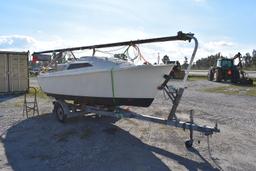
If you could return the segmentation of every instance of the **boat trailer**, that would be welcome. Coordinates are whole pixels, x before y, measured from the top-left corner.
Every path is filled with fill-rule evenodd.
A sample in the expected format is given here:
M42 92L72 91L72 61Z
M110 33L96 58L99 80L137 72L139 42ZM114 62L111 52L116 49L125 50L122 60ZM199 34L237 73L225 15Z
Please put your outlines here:
M131 41L113 43L96 45L70 48L51 50L39 52L35 52L34 55L45 53L55 53L57 52L61 53L67 51L81 50L88 49L92 49L94 54L96 48L102 48L127 45L128 46L138 44L171 41L175 41L179 40L188 41L194 40L195 44L191 59L184 78L181 87L177 88L166 85L172 79L171 72L168 75L164 75L164 80L162 84L157 89L162 90L168 95L168 97L172 103L171 109L167 119L146 115L140 114L130 111L124 109L119 107L112 107L110 108L102 106L89 106L85 104L77 103L75 101L72 103L65 101L68 99L61 99L57 98L53 103L54 107L53 112L61 122L64 122L67 118L79 115L83 115L88 116L95 114L98 116L109 116L119 118L134 118L139 120L148 121L184 129L184 130L188 129L190 133L190 139L185 142L186 147L192 147L193 143L193 131L199 132L207 136L220 132L217 122L214 127L206 126L207 125L201 126L195 123L194 124L193 110L190 111L190 121L186 122L178 119L176 112L182 96L185 89L188 76L190 70L198 47L198 42L193 33L185 33L179 32L176 36L147 39Z

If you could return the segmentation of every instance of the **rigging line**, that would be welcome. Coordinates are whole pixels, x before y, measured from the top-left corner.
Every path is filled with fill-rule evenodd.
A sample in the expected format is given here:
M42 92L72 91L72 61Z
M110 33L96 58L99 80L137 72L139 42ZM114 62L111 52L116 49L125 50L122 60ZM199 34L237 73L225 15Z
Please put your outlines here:
M131 45L125 50L124 54L128 55L126 56L129 57L129 59L133 62L140 56L139 53L137 46L134 44L132 45ZM133 47L133 50L136 49L134 50L136 50L138 54L136 56L135 52L135 51L132 52L134 52L134 55L135 57L132 58L129 54L129 48L132 47Z
M123 53L126 54L124 53L128 53L129 48L133 45L129 45L125 50Z
M107 51L95 50L95 52L98 52L111 55L114 55L114 53L108 52Z
M138 45L134 44L130 44L132 45L129 45L123 53L124 54L133 62L139 57L139 60L143 60L145 63L149 63L143 56L140 50ZM133 52L135 57L132 58L129 53L130 46L131 47L133 47ZM137 55L136 53L137 51Z
M126 48L126 46L122 46L122 47L110 50L104 51L107 52L112 52L121 50L125 48Z
M73 56L76 61L77 59L75 55L74 55L73 51L70 51L71 55Z
M134 44L133 47L137 52L137 54L135 58L134 59L134 60L138 58L139 56L139 60L143 60L145 63L149 63L148 62L143 56L138 45ZM134 53L135 55L135 52Z
M137 59L139 56L137 48L136 50L136 45L131 46L133 47L134 58L132 58L133 61ZM137 50L137 55L136 53Z
M138 54L139 60L143 60L142 59L144 60L145 63L144 57L143 59L142 55L140 52L140 50L137 44L136 46L135 46Z
M107 54L113 55L116 53L112 53L110 52L115 52L123 49L127 47L125 46L120 47L122 48L118 48L110 50L105 51L104 49L104 51L102 50L95 49L96 52L99 52Z
M144 62L148 63L148 62L144 57L142 54L138 45L135 45L136 47L140 58L144 60Z
M129 54L129 48L133 45L129 45L123 53L124 54L128 57L126 58L128 58L133 62L135 61L132 61L132 59Z

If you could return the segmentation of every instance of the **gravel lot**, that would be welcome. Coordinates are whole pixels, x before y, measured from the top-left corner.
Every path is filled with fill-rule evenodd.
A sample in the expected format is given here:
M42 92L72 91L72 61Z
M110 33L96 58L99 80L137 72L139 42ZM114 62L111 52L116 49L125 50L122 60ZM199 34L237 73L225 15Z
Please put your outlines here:
M217 120L221 133L213 135L210 139L210 148L211 156L208 154L207 138L195 132L195 140L199 140L201 143L194 143L193 148L189 150L185 148L184 142L189 136L189 131L185 132L181 129L170 127L164 125L131 119L116 119L104 117L82 117L72 118L66 124L59 123L51 113L52 109L51 99L39 99L40 116L32 117L28 119L22 117L22 108L23 96L11 97L0 97L0 170L139 170L217 170L221 169L226 170L256 170L256 131L255 127L256 115L256 97L252 97L240 95L229 95L210 93L199 91L203 88L219 86L224 84L216 83L205 81L190 81L188 88L185 92L178 110L178 115L182 118L188 118L187 114L190 109L195 109L195 122L202 124L214 125ZM170 108L170 103L164 100L162 92L160 92L152 105L148 108L128 108L136 113L166 117ZM32 81L32 85L36 85L36 81Z

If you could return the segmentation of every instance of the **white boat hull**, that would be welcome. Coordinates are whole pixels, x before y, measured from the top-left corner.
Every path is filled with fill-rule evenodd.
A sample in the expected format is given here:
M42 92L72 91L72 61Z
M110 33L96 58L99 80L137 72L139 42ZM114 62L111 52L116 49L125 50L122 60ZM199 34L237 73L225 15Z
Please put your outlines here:
M164 74L169 74L170 70L172 69L173 65L160 65L156 66L148 65L143 65L141 66L136 66L121 68L114 68L107 70L103 70L83 72L74 72L64 73L60 72L44 74L38 76L38 80L41 87L44 92L51 96L56 98L60 98L83 101L84 103L88 103L92 105L118 105L145 106L149 106L152 102L158 91L157 87L163 82L164 78L163 79Z

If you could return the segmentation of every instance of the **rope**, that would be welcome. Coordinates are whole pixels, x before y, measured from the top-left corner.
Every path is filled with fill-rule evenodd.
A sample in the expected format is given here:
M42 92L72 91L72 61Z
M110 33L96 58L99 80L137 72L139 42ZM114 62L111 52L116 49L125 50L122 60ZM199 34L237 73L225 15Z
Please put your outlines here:
M125 45L124 47L116 48L117 49L108 50L102 51L104 50L100 50L96 49L98 50L95 49L95 52L98 52L107 54L112 55L116 53L113 53L113 52L121 50L125 48Z
M138 46L139 45L134 45L134 48L137 50L138 54L139 58L140 56L140 61L142 59L144 62L148 64L149 63L143 56Z
M121 50L125 48L127 46L122 46L122 47L110 50L104 51L100 51L103 52L113 52ZM97 51L98 51L98 50L97 49Z
M95 52L98 52L106 54L112 55L115 54L107 51L95 50Z
M144 62L144 64L150 64L143 56L138 46L139 45L132 44L130 45L124 50L123 54L124 54L133 62L138 58L140 59L138 60L143 60ZM106 54L112 55L116 54L114 53L113 52L121 50L125 48L126 47L121 47L121 48L109 50L107 51L98 50L98 49L96 50L95 48L95 52L105 53ZM129 50L131 46L132 47L135 49L133 49L134 55L135 57L132 58L129 54Z
M134 61L137 57L136 55L134 58L132 58L130 57L129 52L129 48L134 45L130 45L125 49L126 50L122 53L125 54L133 63Z
M143 56L138 46L139 45L131 44L133 45L129 45L124 52L124 53L128 58L129 56L129 58L133 63L139 56L139 60L143 60L144 62L144 64L150 64ZM129 54L129 48L132 47L136 50L136 52L134 50L133 53L134 51L134 56L136 57L132 58L131 57ZM137 52L137 54L135 53Z
M114 105L116 105L115 96L115 91L114 82L114 78L113 71L114 67L112 67L111 70L111 81L112 93L112 97Z

